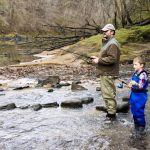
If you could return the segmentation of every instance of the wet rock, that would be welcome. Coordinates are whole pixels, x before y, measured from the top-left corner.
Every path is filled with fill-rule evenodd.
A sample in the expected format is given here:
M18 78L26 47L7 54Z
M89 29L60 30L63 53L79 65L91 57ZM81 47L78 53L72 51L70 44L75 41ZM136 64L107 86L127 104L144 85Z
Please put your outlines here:
M38 82L39 85L43 86L49 83L49 84L54 85L59 84L60 80L59 76L48 76L47 78L43 79L39 79Z
M122 98L122 101L127 102L129 102L130 97L128 96L126 96Z
M54 90L52 88L47 91L49 92L53 92Z
M80 80L76 80L72 82L75 84L81 84L81 81Z
M41 109L42 109L42 105L40 104L36 104L29 107L32 109L32 110L37 111Z
M42 86L45 88L51 88L52 86L52 85L48 83L48 84Z
M127 113L128 112L130 107L129 108L129 103L124 103L122 104L118 104L117 107L117 113ZM107 110L105 106L96 106L96 110L103 111L107 113Z
M92 97L83 97L85 98L81 98L82 104L88 104L93 102L94 100L94 98Z
M96 91L101 91L101 88L100 87L96 87Z
M0 110L11 110L16 108L16 107L15 103L11 103L6 105L0 106Z
M121 113L119 112L123 113L127 113L128 112L130 107L129 108L129 103L124 103L117 106L117 113Z
M31 105L27 105L25 106L21 106L17 108L19 108L25 110L23 109L28 109L30 106Z
M0 92L3 92L5 90L1 88L0 87Z
M56 102L52 102L54 103L41 104L43 108L55 107L59 107L59 104Z
M23 87L19 87L12 89L15 90L20 90L24 89L29 88L29 86L25 86Z
M74 91L78 91L87 90L87 89L80 85L76 84L73 82L72 81L71 90Z
M61 103L61 107L72 108L81 108L82 106L82 101L79 99L71 99L73 100L68 100Z
M59 83L61 86L70 86L72 84L62 81Z
M107 113L107 110L105 106L96 106L96 110L102 111Z
M61 88L62 86L58 83L52 86L54 88Z

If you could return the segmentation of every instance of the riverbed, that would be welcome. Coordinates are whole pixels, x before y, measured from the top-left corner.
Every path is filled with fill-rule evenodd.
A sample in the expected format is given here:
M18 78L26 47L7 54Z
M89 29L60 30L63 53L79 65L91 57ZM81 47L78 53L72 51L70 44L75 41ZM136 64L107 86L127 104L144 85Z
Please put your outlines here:
M133 126L133 120L130 111L126 113L117 113L117 120L112 124L106 124L104 123L106 112L96 110L96 106L104 105L100 91L96 91L96 87L99 87L99 80L93 72L95 72L95 68L88 66L77 67L70 64L64 65L44 64L40 64L40 59L37 64L30 64L2 67L0 69L0 79L4 81L9 79L13 80L25 78L34 79L43 78L52 75L58 75L61 81L66 81L70 83L76 80L80 80L83 87L88 89L84 91L77 91L75 92L71 91L71 86L59 88L54 88L53 92L49 93L48 88L42 87L33 87L20 90L14 90L11 88L6 88L0 92L0 105L11 103L14 103L18 107L12 110L0 110L0 149L5 150L78 150L150 150L149 140L150 142L150 102L148 101L145 112L146 116L147 125L146 129L147 135L139 139L131 137L131 130ZM84 104L82 108L64 108L60 105L62 101L78 98L82 98L85 97L93 97L94 101L89 104ZM21 109L19 108L36 104L43 104L56 101L60 106L53 108L43 108L37 111L35 111L29 107L26 109ZM121 79L128 80L131 75L133 70L131 65L121 66L120 73ZM128 98L130 91L125 87L121 89L117 88L117 100L118 104L122 104L122 98L127 96ZM116 87L117 87L118 81L116 81Z
M1 92L0 100L0 104L14 102L18 108L11 110L5 111L1 111L0 116L0 149L5 150L55 150L53 149L62 150L117 150L115 149L127 150L133 148L137 148L142 150L143 146L145 147L144 149L149 149L150 144L146 141L149 139L149 135L143 139L143 143L139 144L137 140L133 140L130 136L131 136L130 130L132 129L133 124L132 117L130 112L126 113L117 113L117 121L110 125L104 123L106 113L96 110L96 106L100 105L104 105L101 95L101 91L96 91L96 89L99 85L99 81L88 80L84 80L81 85L87 88L89 90L83 91L72 92L70 86L54 90L54 92L50 93L47 92L47 88L31 88L23 90L18 91L8 90ZM18 107L39 103L44 103L56 101L60 104L62 101L75 98L80 98L90 96L94 98L94 102L89 104L85 104L82 108L75 109L69 108L62 108L59 104L59 107L55 108L43 108L38 111L33 111L31 108L22 110ZM117 89L117 99L118 103L122 103L122 97L129 95L129 90L125 88L123 89ZM148 122L147 131L149 134L149 121L150 117L147 117L147 122ZM146 117L149 113L149 110L146 108ZM134 144L137 142L138 145Z

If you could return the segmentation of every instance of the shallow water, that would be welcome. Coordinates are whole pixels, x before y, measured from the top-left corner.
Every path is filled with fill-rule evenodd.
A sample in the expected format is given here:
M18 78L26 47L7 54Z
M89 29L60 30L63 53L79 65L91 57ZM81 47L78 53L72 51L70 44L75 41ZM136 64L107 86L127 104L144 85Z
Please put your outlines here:
M109 146L111 142L109 138L103 134L103 130L107 130L103 122L105 118L105 113L100 112L95 109L96 105L104 105L100 92L95 90L99 83L92 81L87 81L82 85L88 89L87 91L73 92L70 89L70 87L64 87L60 89L55 89L53 93L48 93L47 89L41 88L28 89L20 91L6 91L2 93L6 95L0 96L0 104L8 103L13 102L18 106L22 106L30 104L41 103L41 104L56 101L60 104L62 101L74 98L80 98L89 96L94 97L94 102L90 104L86 105L79 109L68 109L59 107L57 108L44 108L39 111L34 111L30 109L22 110L18 108L13 110L7 111L1 111L0 116L0 149L5 150L63 150L98 150L100 149L105 150L109 150ZM122 96L124 96L129 92L124 92L118 91L122 93L122 94L118 96L118 102L120 101ZM127 126L131 124L126 117L123 126ZM120 115L117 117L121 119L122 115Z
M20 63L21 62L28 62L33 60L37 58L32 55L37 54L43 51L42 49L35 48L35 45L34 47L31 45L27 44L23 44L19 43L17 44L12 41L13 42L9 42L13 44L9 45L7 43L6 45L4 41L4 47L2 43L2 45L0 45L0 67L2 66L6 66ZM28 43L26 42L28 41L24 42L22 43Z

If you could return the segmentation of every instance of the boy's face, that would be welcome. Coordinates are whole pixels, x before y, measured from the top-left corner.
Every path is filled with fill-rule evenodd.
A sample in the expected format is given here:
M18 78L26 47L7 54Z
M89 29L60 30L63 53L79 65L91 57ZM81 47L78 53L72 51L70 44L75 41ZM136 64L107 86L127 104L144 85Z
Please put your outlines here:
M143 67L143 64L141 64L137 61L133 61L133 67L135 70L136 71L141 71L139 70L143 69L144 65Z

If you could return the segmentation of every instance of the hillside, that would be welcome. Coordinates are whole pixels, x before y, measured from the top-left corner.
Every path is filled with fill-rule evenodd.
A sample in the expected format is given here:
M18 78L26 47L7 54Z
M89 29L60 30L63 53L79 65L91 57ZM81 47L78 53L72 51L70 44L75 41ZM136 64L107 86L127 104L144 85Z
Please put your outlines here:
M32 63L37 63L41 62L46 63L51 63L62 64L60 63L66 64L70 63L79 65L81 62L85 63L86 62L82 61L83 58L83 57L78 55L85 55L87 56L98 55L100 47L102 35L101 34L94 36L93 36L89 38L83 39L77 43L76 44L64 47L62 49L58 49L53 51L45 51L40 54L35 56L43 57L44 58L35 61ZM150 57L150 25L145 25L147 26L138 27L136 26L131 28L125 29L121 29L117 30L116 34L116 38L117 38L121 45L121 63L130 62L135 56L140 55L144 55L149 61Z

